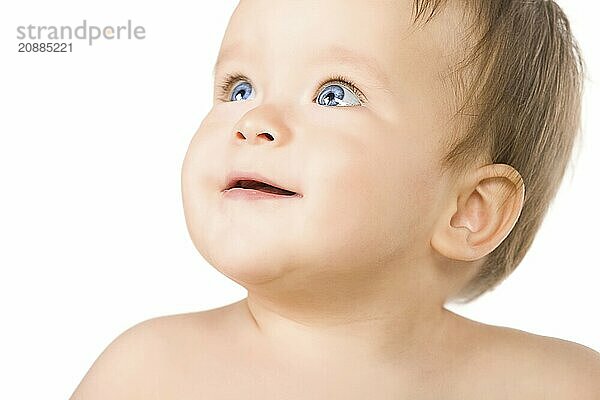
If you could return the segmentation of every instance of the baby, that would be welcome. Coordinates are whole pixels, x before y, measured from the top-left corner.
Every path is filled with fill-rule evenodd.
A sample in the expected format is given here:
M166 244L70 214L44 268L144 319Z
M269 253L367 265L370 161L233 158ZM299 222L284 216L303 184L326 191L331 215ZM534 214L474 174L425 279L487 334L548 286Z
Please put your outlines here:
M141 322L119 335L96 360L72 395L72 400L119 399L363 399L570 399L585 400L600 399L600 354L580 344L508 328L483 324L458 315L443 307L447 301L468 302L495 287L515 269L528 250L563 177L579 127L582 72L579 52L565 16L555 2L540 0L389 0L240 0L229 22L216 64L214 104L190 143L182 168L182 197L187 227L195 247L213 267L248 290L246 299L213 310L158 317Z

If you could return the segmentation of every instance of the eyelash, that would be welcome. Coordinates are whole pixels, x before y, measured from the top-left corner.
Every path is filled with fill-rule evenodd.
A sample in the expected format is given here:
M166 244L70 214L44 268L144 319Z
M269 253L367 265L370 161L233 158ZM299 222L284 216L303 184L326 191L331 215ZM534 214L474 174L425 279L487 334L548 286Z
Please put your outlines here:
M317 93L326 86L324 85L331 82L341 83L353 92L362 103L366 103L367 99L352 80L341 75L331 74L329 76L318 83L315 89ZM227 74L218 85L218 98L223 101L229 101L228 95L233 86L233 84L239 81L245 81L251 83L248 77L240 73L235 73L231 74ZM318 94L311 100L316 101Z

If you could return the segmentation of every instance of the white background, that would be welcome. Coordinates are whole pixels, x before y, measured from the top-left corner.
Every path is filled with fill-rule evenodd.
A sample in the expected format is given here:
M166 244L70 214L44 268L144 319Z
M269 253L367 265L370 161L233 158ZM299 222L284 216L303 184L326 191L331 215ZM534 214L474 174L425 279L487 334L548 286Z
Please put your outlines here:
M186 230L181 201L180 180L181 165L190 140L212 102L212 69L229 16L237 3L233 0L208 2L161 2L106 0L100 2L26 0L3 3L0 20L0 302L2 321L0 348L0 399L68 398L101 351L124 330L141 321L157 316L210 309L243 299L247 291L215 270L196 252ZM559 1L569 17L586 58L588 74L584 108L584 138L559 193L532 248L517 270L500 287L467 306L448 305L452 310L473 319L573 341L600 351L598 234L600 219L598 212L600 100L600 61L594 41L599 35L597 2ZM75 40L73 54L17 53L16 27L20 25L81 25L84 17L89 25L124 25L129 20L146 28L146 40L97 41L93 46Z

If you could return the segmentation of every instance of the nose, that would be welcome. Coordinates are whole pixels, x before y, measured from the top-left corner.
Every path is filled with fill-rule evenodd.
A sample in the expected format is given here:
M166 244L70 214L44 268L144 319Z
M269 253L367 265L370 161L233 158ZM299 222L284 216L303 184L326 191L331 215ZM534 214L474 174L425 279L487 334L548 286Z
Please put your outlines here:
M289 138L290 132L282 117L283 112L276 106L272 104L261 104L246 112L240 119L233 129L233 141L237 144L246 143L255 145L262 144L268 144L274 146L279 146L285 143Z

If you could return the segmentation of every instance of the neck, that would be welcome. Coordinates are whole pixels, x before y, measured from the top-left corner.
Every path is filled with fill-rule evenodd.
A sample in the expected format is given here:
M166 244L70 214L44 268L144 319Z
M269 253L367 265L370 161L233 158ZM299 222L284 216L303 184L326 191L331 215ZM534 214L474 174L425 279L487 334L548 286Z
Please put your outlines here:
M277 349L300 359L309 359L315 355L343 362L350 359L383 363L412 362L425 352L432 354L444 339L448 324L454 314L444 308L444 300L438 284L422 270L412 272L396 268L390 270L403 272L374 274L372 270L360 277L353 273L351 278L343 279L338 275L327 278L322 274L308 285L291 284L294 280L292 276L247 287L249 296L241 302L260 337L269 343L270 348Z

